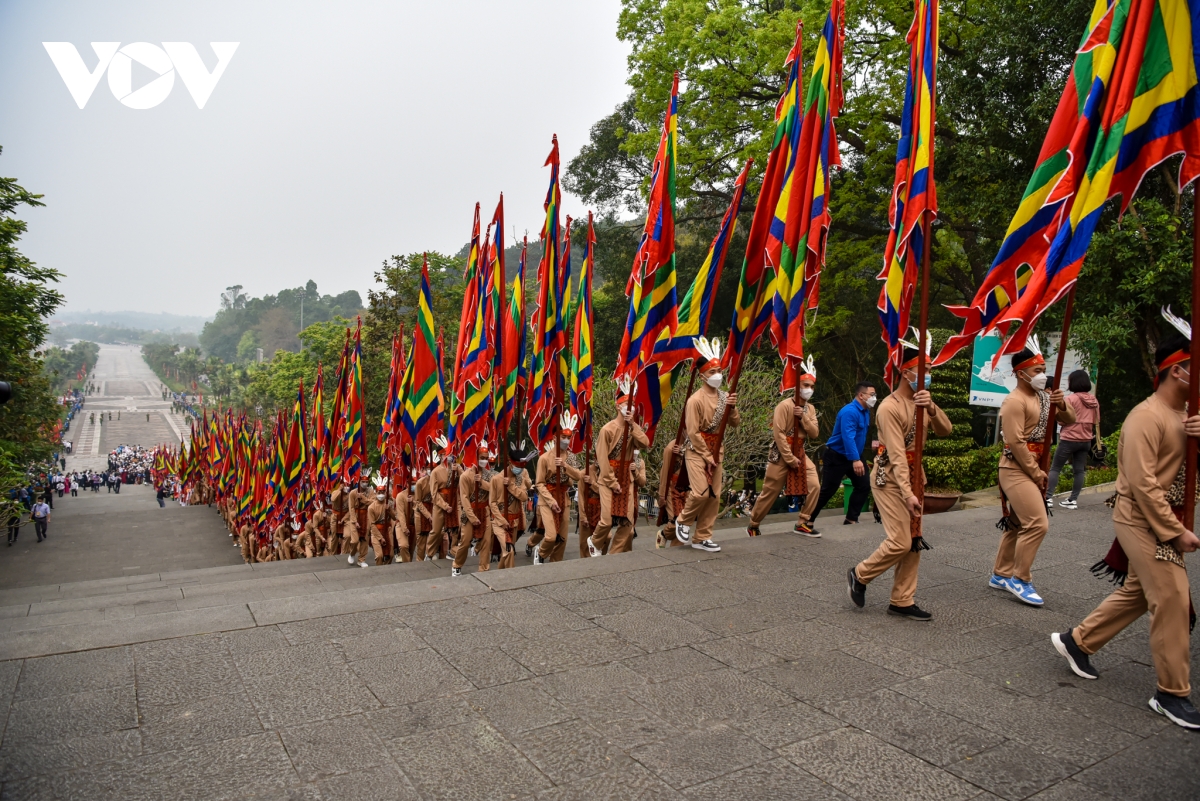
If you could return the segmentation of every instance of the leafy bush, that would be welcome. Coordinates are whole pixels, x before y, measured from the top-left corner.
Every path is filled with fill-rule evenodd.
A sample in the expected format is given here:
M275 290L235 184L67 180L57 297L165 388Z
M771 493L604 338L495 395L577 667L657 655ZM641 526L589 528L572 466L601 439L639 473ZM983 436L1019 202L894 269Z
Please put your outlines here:
M928 456L923 460L928 484L933 486L950 487L964 493L971 492L993 486L997 483L997 473L1001 450L999 445L973 450L958 455Z

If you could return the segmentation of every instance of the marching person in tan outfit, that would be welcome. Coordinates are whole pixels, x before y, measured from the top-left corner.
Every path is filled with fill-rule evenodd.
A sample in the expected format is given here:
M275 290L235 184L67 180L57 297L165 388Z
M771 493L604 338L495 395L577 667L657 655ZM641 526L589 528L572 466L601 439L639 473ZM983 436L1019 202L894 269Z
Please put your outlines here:
M632 449L649 447L649 440L641 426L633 421L633 401L630 384L623 380L618 385L617 416L602 427L595 437L596 459L599 470L600 513L598 520L593 521L593 532L587 541L590 556L594 557L609 552L620 553L632 550L633 522L636 516L636 495L632 465ZM617 532L610 545L609 536L615 522L617 526Z
M432 556L427 550L432 530L432 497L430 469L427 465L420 469L420 475L412 486L410 496L414 511L414 518L416 538L414 561L432 561Z
M1001 522L1003 530L989 586L995 589L1007 590L1022 602L1032 606L1042 606L1044 601L1034 588L1031 579L1032 563L1049 527L1045 495L1047 477L1039 462L1041 454L1049 445L1053 432L1047 431L1050 404L1057 406L1058 423L1069 424L1076 420L1074 409L1065 400L1062 390L1045 392L1047 378L1045 360L1038 347L1037 338L1031 336L1027 347L1012 356L1012 369L1017 378L1017 387L1003 402L1000 413L1004 450L999 467L999 485L1007 513Z
M255 542L255 535L253 529L248 521L241 526L239 533L239 540L243 558L246 563L253 563L255 552L254 546Z
M347 502L347 510L344 517L345 525L345 534L350 546L346 551L348 565L357 563L359 567L366 568L367 564L365 560L370 536L367 525L367 510L372 498L369 477L365 468L356 487L350 491Z
M1184 525L1186 437L1200 437L1200 416L1186 418L1190 374L1190 327L1172 316L1167 319L1189 336L1174 335L1162 342L1156 352L1157 375L1155 392L1131 411L1121 430L1118 445L1118 473L1113 517L1116 539L1106 557L1091 569L1099 576L1108 571L1121 586L1108 596L1075 628L1051 635L1052 645L1068 661L1073 672L1084 680L1100 678L1088 658L1148 611L1150 645L1158 687L1148 706L1183 728L1200 731L1200 715L1190 701L1190 627L1192 623L1190 590L1183 554L1200 549L1200 539Z
M694 548L711 552L720 552L720 547L712 538L713 525L718 514L723 475L723 442L720 453L714 454L713 449L717 446L716 435L727 406L731 409L727 425L736 426L740 424L740 416L736 408L737 395L719 390L724 378L720 370L720 340L693 339L703 361L699 373L705 384L688 398L684 411L687 435L684 458L690 486L684 506L676 521L676 538Z
M321 555L320 535L317 531L314 518L310 517L303 525L294 546L296 558L313 558Z
M492 476L489 493L489 509L493 533L500 549L499 570L514 567L515 542L526 525L525 508L532 484L525 468L528 461L533 458L533 453L514 443L509 446L509 469Z
M276 558L282 560L290 560L293 558L292 545L292 537L297 534L297 530L294 530L288 521L281 521L274 531L273 535ZM293 524L298 527L298 521L292 521Z
M367 511L367 525L371 547L374 552L376 566L387 564L392 561L391 543L395 519L395 506L387 496L388 479L377 473L372 479L375 491L374 499L369 503Z
M405 563L413 561L414 541L414 518L415 510L412 501L412 491L410 483L399 491L395 497L396 519L393 528L396 558L401 562ZM413 479L416 471L413 471Z
M332 523L331 530L331 540L327 545L327 552L336 555L346 555L349 550L348 541L345 537L346 514L348 505L349 489L342 483L332 491L329 506L329 511Z
M592 451L586 473L581 473L576 501L579 535L579 552L581 558L589 558L591 554L588 545L595 528L595 523L599 521L601 513L601 497L598 491L600 480L599 466Z
M570 430L562 430L558 436L558 446L562 455L557 457L555 441L547 442L543 455L538 459L534 487L538 494L537 510L543 526L545 534L534 556L534 564L563 561L570 518L570 504L569 491L572 482L581 479L583 474L574 455L570 451Z
M925 427L943 438L952 432L952 424L932 400L927 388L931 374L926 370L926 387L917 391L916 384L919 354L916 347L908 346L903 351L899 387L879 404L877 428L880 445L872 474L873 494L887 537L872 555L848 571L848 588L852 602L858 607L864 607L866 586L894 566L895 571L888 613L920 621L930 620L933 615L914 604L921 550L929 548L920 534L922 503L912 486L917 406L925 409Z
M484 442L478 446L476 465L462 471L459 483L461 530L459 540L455 549L451 576L460 577L467 558L475 553L480 553L479 571L487 571L490 567L491 545L489 502L490 482L495 473L490 467L488 444Z
M427 557L431 553L434 560L440 559L446 547L453 553L460 533L460 512L459 481L461 474L455 455L447 451L449 441L443 436L438 438L435 442L441 452L441 456L430 477L433 506L432 531L427 546Z
M810 537L820 537L819 533L809 524L820 494L820 485L814 461L803 455L807 440L819 436L816 409L808 402L814 390L817 375L811 355L803 365L804 371L798 378L800 389L800 404L796 403L792 389L785 390L786 395L775 408L771 423L773 441L768 453L763 487L751 512L747 535L758 536L760 523L767 516L781 491L790 484L798 492L798 473L803 468L805 475L804 500L794 532ZM793 439L798 424L800 429L796 439L796 448L802 455L804 465L793 452Z
M319 556L336 555L336 547L335 522L330 510L330 499L326 494L324 498L318 497L314 503L314 512L309 522L313 527L313 539L315 555Z

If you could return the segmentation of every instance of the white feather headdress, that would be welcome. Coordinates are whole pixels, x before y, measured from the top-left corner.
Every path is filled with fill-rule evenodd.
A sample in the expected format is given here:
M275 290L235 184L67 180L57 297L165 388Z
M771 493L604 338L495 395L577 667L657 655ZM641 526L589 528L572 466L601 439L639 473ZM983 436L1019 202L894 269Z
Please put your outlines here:
M1185 337L1190 341L1192 333L1192 325L1172 313L1169 305L1161 309L1162 317Z
M387 483L387 478L380 472L375 472L371 477L371 481L377 490L382 490L386 489Z
M912 342L901 339L898 341L902 346L916 350L920 350L919 346L916 342ZM926 359L930 356L932 347L932 338L926 335L925 350ZM911 332L915 339L919 342L920 338L920 331L915 327L911 327Z
M564 411L561 415L559 419L561 430L565 432L572 432L578 424L579 420L578 416L573 414L568 411Z
M720 361L721 353L721 342L719 338L706 339L705 337L695 337L692 341L694 346L706 362L709 361Z
M805 361L801 362L800 366L803 374L807 374L811 375L815 378L817 374L813 357L810 354Z

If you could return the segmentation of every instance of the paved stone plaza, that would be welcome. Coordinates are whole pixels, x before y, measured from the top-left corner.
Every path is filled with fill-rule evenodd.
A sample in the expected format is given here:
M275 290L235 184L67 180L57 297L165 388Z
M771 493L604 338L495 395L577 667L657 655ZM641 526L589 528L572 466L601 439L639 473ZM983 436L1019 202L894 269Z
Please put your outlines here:
M931 517L917 600L936 615L929 625L886 617L886 581L868 589L868 608L856 611L845 597L844 574L882 535L872 522L844 528L835 514L822 518L823 540L800 539L775 522L754 540L733 529L717 533L726 551L711 556L691 549L654 550L643 536L633 554L448 578L448 563L356 569L335 558L241 565L213 510L157 508L146 493L62 500L43 554L4 553L0 610L0 701L6 713L0 755L2 799L358 799L947 799L1184 799L1200 797L1200 741L1145 708L1155 686L1143 621L1095 658L1100 681L1077 680L1050 647L1048 634L1077 622L1109 588L1086 570L1107 548L1112 534L1101 495L1089 496L1079 511L1056 514L1034 573L1047 607L1029 609L984 584L996 540L994 508ZM104 578L84 581L75 549L91 554ZM8 570L17 558L39 561L36 584ZM190 552L221 566L180 570ZM142 546L131 545L127 525L137 525Z

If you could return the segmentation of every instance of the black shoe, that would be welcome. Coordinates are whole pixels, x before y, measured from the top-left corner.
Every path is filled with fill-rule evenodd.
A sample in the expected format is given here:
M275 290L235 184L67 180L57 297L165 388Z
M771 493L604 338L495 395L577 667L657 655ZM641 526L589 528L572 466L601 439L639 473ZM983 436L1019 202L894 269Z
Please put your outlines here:
M1190 702L1189 698L1177 696L1158 691L1155 696L1149 700L1149 707L1154 711L1165 716L1177 725L1190 730L1200 730L1200 714Z
M1067 659L1072 671L1081 678L1093 680L1099 678L1099 673L1090 663L1089 656L1081 650L1074 640L1071 628L1064 633L1053 633L1051 637L1052 643L1056 651L1062 656Z
M887 611L888 614L903 617L912 620L925 622L932 619L932 614L922 609L915 604L902 607L890 604Z
M851 519L847 517L843 521L843 525L848 525L857 524L859 521L856 519Z
M855 569L851 568L848 572L848 589L849 597L856 607L861 608L865 607L865 595L866 585L859 581L856 576Z

